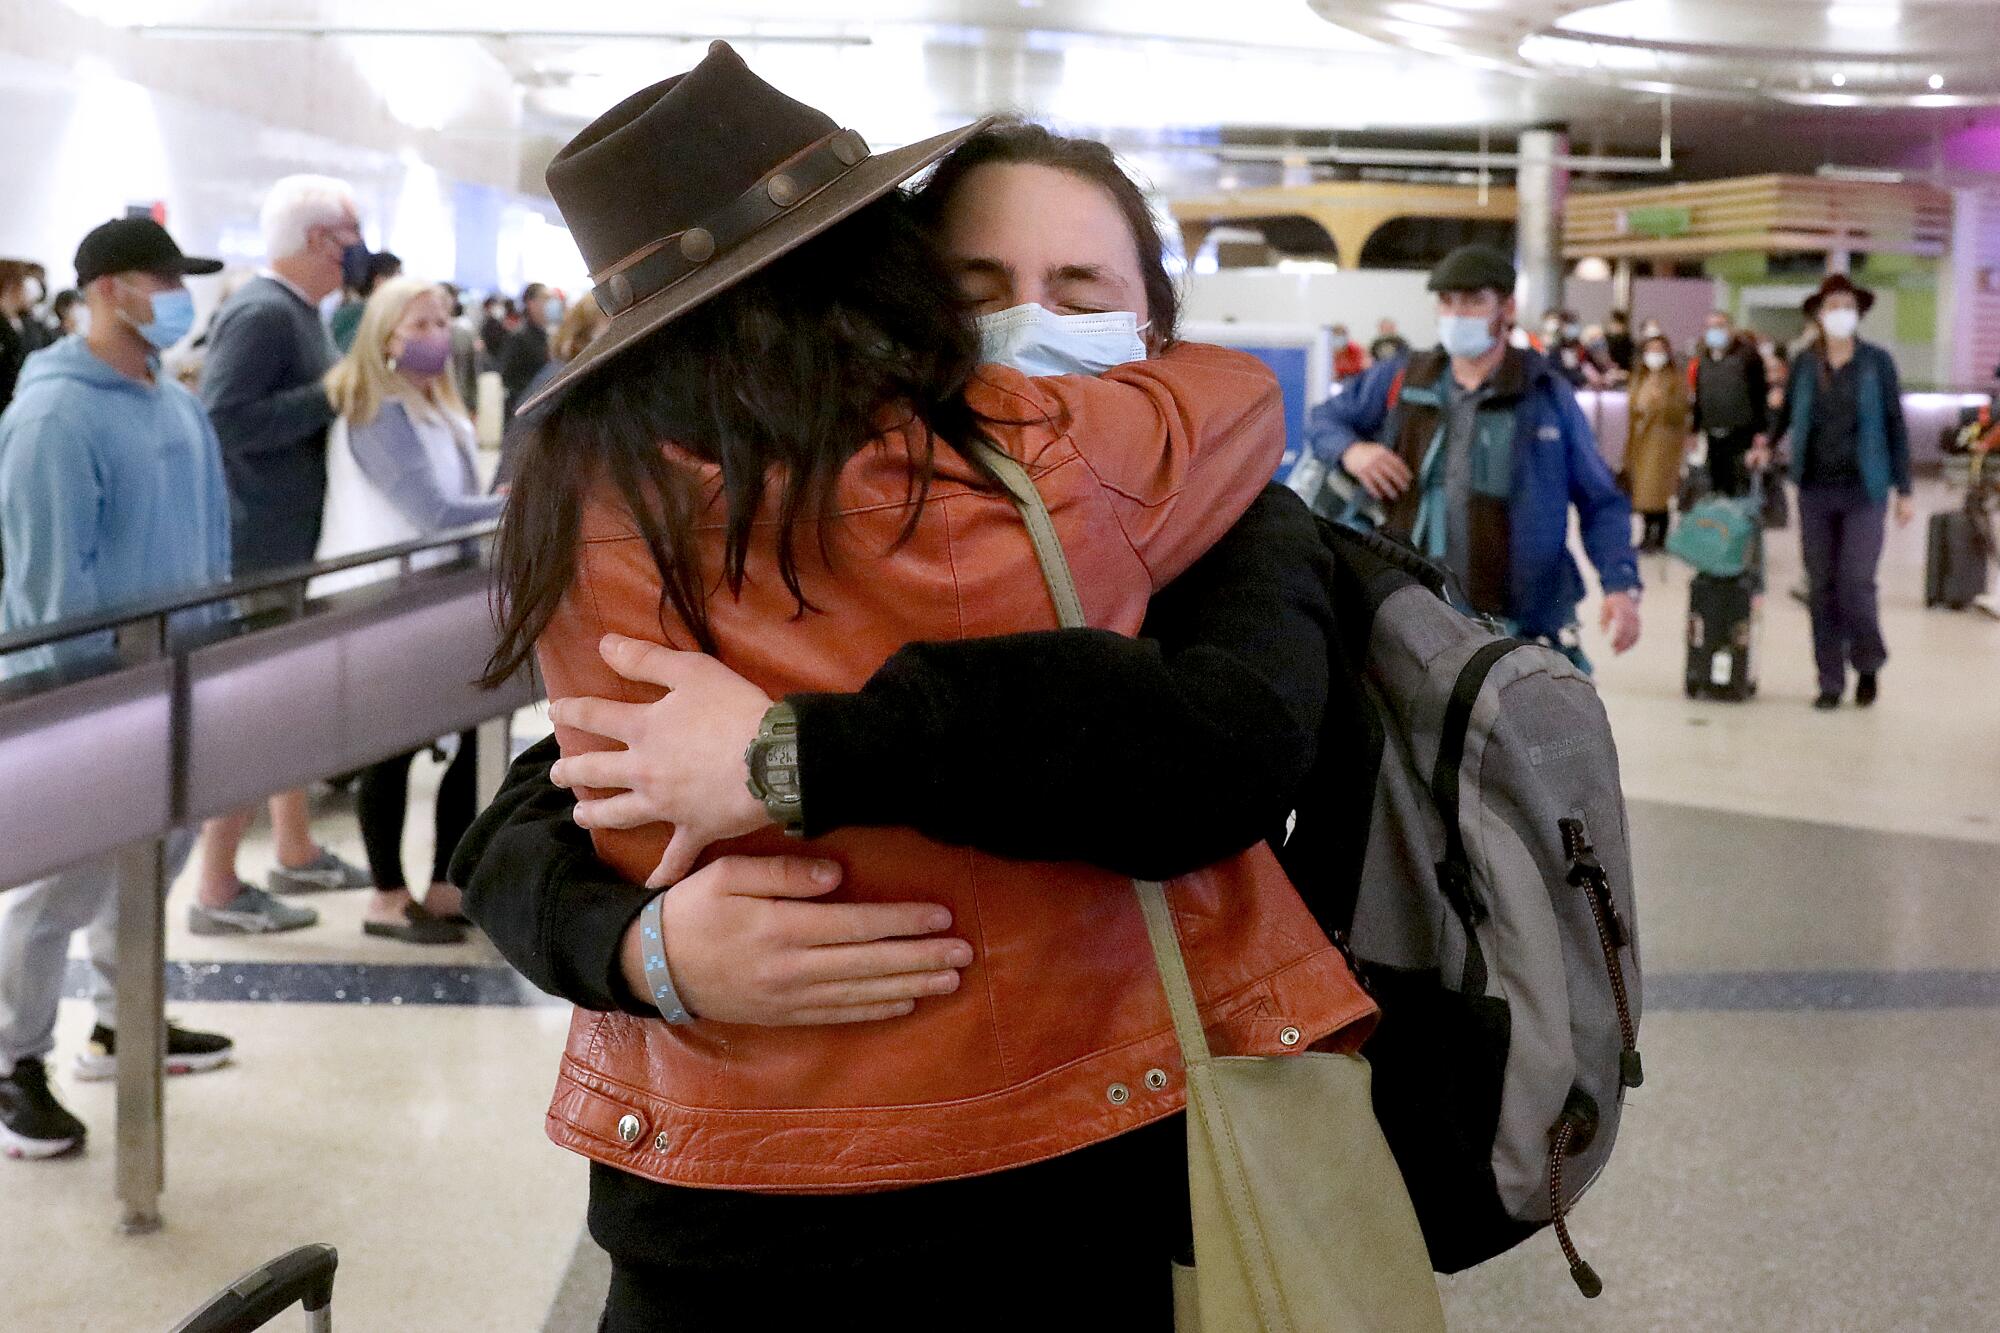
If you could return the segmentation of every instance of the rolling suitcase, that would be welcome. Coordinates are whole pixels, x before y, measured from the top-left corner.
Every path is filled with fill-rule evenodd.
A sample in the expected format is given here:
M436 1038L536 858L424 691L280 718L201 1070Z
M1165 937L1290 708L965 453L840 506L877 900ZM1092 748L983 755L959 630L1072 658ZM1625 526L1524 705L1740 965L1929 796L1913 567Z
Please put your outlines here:
M173 1328L172 1333L249 1333L264 1326L295 1304L302 1304L314 1333L327 1333L331 1328L331 1300L338 1253L332 1245L318 1243L297 1247L242 1276Z
M1927 545L1925 607L1944 606L1954 610L1966 607L1985 590L1987 581L1986 554L1976 517L1962 510L1934 514L1929 521Z
M1687 697L1741 702L1750 699L1758 690L1754 667L1755 629L1755 601L1762 578L1753 570L1730 578L1698 573L1691 583L1685 687Z
M1987 590L1989 562L1994 554L1994 536L1985 503L1983 458L1975 457L1971 465L1966 498L1960 509L1932 515L1928 525L1925 588L1925 607L1945 606L1955 610L1969 606Z

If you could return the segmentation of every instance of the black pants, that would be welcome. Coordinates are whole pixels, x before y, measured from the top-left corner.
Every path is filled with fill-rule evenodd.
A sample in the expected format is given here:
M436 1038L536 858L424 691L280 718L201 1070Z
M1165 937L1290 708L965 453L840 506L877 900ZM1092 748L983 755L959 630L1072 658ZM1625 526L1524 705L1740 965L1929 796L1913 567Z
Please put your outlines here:
M408 805L408 778L416 750L382 761L362 771L357 785L356 809L368 862L377 889L385 891L407 887L400 853ZM431 883L445 883L452 854L475 817L477 759L476 732L459 733L457 753L442 775L435 803L435 845Z
M1648 551L1656 551L1663 547L1667 537L1669 528L1669 513L1665 510L1658 511L1642 511L1643 531L1640 549Z
M599 1164L592 1166L590 1232L613 1257L613 1274L599 1333L715 1333L770 1329L867 1330L871 1333L974 1333L1096 1328L1172 1333L1171 1264L1191 1250L1184 1117L1178 1116L1047 1162L990 1175L878 1193L830 1196L756 1194L663 1186Z
M1754 443L1754 431L1747 427L1719 434L1707 433L1708 463L1713 490L1720 495L1739 497L1748 494L1749 484L1745 456Z

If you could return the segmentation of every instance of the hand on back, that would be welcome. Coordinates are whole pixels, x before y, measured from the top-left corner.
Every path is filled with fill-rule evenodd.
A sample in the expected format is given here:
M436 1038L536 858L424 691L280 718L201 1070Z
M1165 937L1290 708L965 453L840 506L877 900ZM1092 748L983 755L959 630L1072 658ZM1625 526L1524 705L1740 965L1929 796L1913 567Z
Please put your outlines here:
M550 770L557 786L587 788L610 794L578 802L574 817L581 827L625 830L657 823L674 824L672 839L646 885L659 889L686 876L710 843L756 831L771 823L766 809L748 790L745 753L772 701L759 688L712 657L608 634L598 647L608 666L627 680L664 687L668 692L656 702L642 705L588 697L561 700L551 706L551 718L560 724L619 742L626 748L565 757Z
M839 887L842 871L835 862L798 857L723 857L694 873L665 894L661 913L666 961L683 1004L699 1020L760 1025L814 1025L875 1021L909 1014L918 999L955 992L973 955L968 942L933 934L951 926L951 914L938 903L821 903L809 901ZM650 995L640 954L638 919L625 933L620 961L622 974L634 995Z

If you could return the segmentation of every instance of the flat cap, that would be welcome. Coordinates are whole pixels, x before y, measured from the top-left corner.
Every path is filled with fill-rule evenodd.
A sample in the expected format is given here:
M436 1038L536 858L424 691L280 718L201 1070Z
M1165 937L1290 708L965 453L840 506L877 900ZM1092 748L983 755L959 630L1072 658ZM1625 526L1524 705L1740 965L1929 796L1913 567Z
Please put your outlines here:
M1427 286L1431 292L1474 291L1492 288L1504 296L1513 294L1517 278L1516 269L1507 257L1489 246L1472 244L1458 248L1446 256L1431 273Z

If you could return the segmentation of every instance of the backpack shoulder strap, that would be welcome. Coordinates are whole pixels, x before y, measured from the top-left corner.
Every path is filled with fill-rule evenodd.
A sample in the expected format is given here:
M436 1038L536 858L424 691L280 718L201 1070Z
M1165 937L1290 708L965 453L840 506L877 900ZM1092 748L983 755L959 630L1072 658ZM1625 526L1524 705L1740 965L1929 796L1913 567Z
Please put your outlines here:
M1479 648L1459 671L1447 702L1431 784L1432 797L1442 821L1446 845L1437 872L1441 891L1466 926L1467 954L1461 992L1477 996L1485 990L1486 965L1471 928L1490 913L1473 889L1470 863L1460 823L1460 774L1473 710L1490 674L1504 657L1528 645L1517 639L1498 639Z

